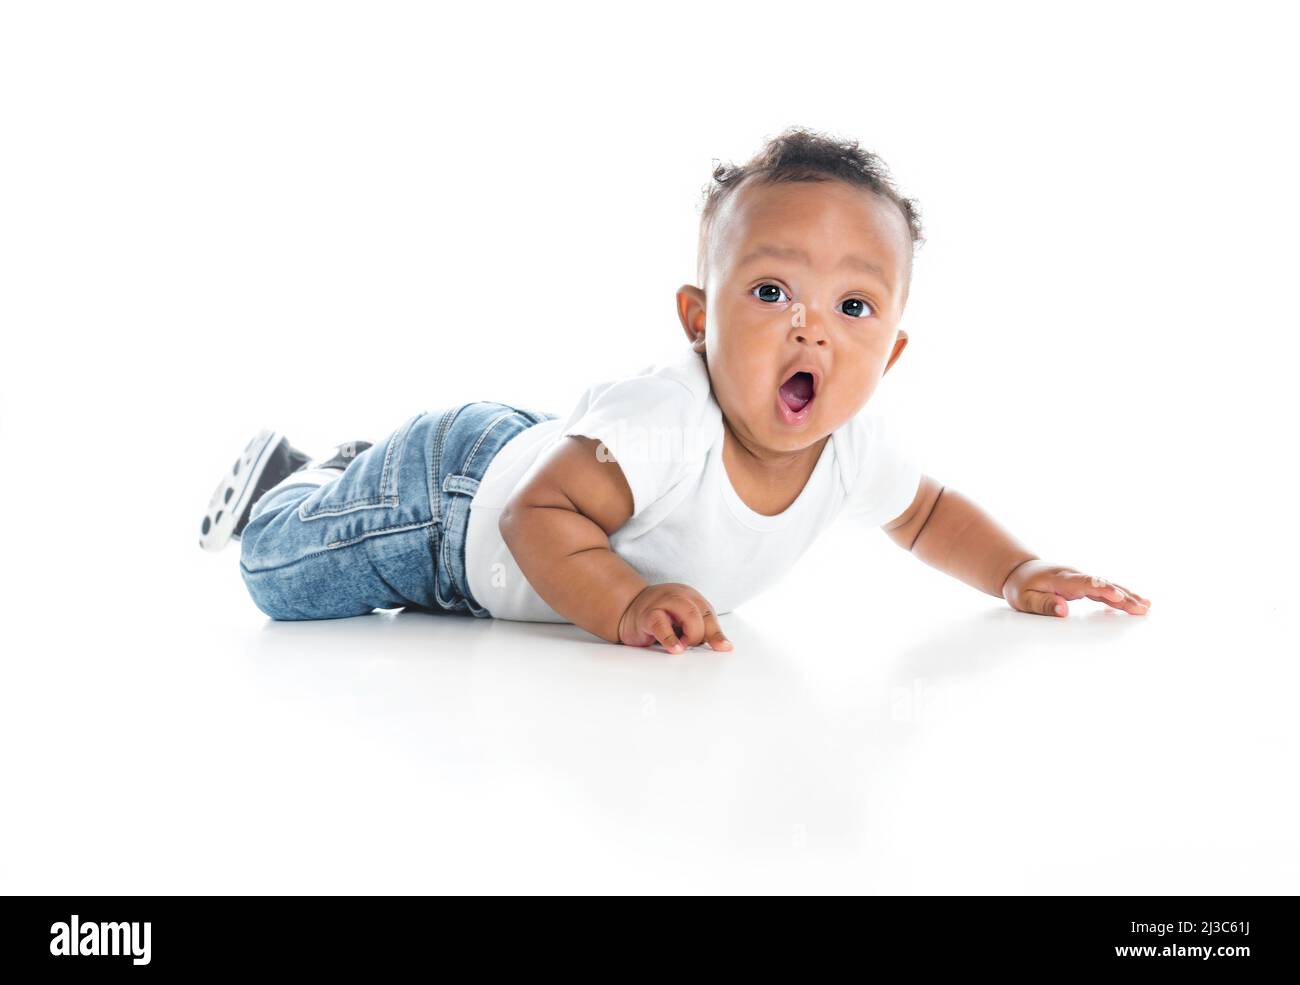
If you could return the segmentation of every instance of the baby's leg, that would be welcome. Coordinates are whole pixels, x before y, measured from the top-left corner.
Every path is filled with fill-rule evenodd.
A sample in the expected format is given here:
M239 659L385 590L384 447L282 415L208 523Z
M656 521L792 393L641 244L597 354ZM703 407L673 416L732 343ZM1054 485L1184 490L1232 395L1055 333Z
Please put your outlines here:
M341 475L327 476L320 485L304 485L311 470L295 473L256 502L241 538L241 574L257 606L273 618L285 620L335 618L366 614L376 608L411 607L491 616L469 593L466 570L465 543L470 504L493 456L517 433L555 415L491 401L478 401L439 411L417 415L392 434L354 458Z
M242 577L254 601L264 613L278 620L327 619L366 614L376 608L414 607L437 608L433 563L438 536L436 503L431 501L428 483L430 453L444 412L418 414L384 439L353 456L337 458L296 472L257 499L240 539Z

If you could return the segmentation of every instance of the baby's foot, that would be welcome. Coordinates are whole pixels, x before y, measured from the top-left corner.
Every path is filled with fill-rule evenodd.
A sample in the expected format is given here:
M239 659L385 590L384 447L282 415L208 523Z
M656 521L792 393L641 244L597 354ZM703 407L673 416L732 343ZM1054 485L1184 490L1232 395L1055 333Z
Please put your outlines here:
M309 456L293 447L285 436L273 430L262 430L250 440L216 488L201 524L200 547L211 552L221 551L232 539L237 540L248 521L252 506L258 497L292 473L301 469L309 463Z

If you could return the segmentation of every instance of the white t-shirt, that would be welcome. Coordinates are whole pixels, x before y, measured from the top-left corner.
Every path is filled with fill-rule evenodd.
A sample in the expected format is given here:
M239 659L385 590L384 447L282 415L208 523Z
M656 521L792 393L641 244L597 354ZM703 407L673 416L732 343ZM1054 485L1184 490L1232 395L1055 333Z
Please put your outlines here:
M921 470L890 439L884 418L864 410L833 432L800 496L781 514L770 516L751 511L734 490L722 461L724 428L721 410L712 393L704 357L692 350L681 360L651 365L629 378L599 383L589 388L569 416L536 423L509 440L489 464L472 501L466 540L467 581L473 597L497 619L568 623L534 592L498 533L501 508L549 447L571 434L599 439L621 467L634 497L634 515L608 538L612 549L650 583L677 582L691 585L724 614L764 590L783 576L823 530L842 515L866 526L878 527L900 515L911 503L920 484Z

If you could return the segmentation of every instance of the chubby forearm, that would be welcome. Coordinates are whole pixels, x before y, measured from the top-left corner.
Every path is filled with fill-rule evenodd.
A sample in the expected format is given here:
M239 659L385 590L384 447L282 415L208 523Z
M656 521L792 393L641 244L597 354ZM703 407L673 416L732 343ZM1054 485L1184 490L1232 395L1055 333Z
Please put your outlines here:
M926 563L988 594L1002 598L1004 585L1011 572L1024 562L1039 557L1026 548L975 503L950 486L944 486L911 544L910 552Z
M506 544L524 576L543 601L571 623L609 642L620 643L619 623L629 604L649 583L610 548L608 537L598 524L580 513L562 506L521 506L505 510L498 525Z

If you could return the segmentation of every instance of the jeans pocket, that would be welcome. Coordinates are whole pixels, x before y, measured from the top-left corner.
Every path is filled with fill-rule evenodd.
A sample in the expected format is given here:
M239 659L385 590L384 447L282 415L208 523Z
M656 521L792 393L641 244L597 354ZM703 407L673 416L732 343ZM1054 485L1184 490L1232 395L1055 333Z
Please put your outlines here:
M359 454L343 473L323 485L300 492L290 488L279 494L287 500L283 507L275 503L247 524L242 551L243 564L248 571L268 570L291 565L322 552L333 552L383 535L396 534L429 526L437 520L431 508L420 450L413 442L437 423L431 414L415 415L384 440Z
M389 509L401 506L400 472L403 458L413 426L426 414L414 415L384 441L370 447L354 459L340 478L317 489L300 504L297 512L300 520L309 521L345 516L360 511Z

